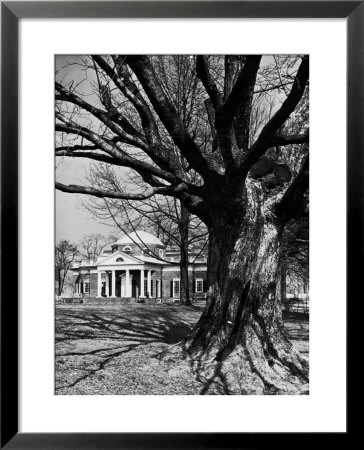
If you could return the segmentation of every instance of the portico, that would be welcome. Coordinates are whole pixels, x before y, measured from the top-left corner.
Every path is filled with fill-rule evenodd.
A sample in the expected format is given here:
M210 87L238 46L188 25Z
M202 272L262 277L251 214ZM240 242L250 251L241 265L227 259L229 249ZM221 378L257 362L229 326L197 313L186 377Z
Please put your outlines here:
M105 268L100 266L97 271L97 297L122 297L120 298L136 297L144 298L147 296L152 296L152 275L156 268L134 267L122 267L115 268L109 267Z

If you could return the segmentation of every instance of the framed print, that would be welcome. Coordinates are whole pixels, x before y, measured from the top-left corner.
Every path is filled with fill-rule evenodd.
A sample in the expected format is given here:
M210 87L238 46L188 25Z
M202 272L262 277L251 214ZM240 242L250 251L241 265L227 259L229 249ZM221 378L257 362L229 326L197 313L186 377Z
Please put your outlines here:
M2 2L1 165L1 445L6 448L238 448L266 445L276 438L291 446L298 433L305 444L315 432L316 438L335 433L337 439L347 439L347 301L356 294L363 267L362 105L363 87L363 3L345 1L258 1L14 2Z

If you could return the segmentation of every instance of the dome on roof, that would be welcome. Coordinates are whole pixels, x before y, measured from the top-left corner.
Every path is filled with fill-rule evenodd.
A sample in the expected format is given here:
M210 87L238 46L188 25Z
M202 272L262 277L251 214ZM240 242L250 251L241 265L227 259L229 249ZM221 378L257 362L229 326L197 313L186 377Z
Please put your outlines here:
M137 231L131 233L120 238L116 243L117 244L121 245L136 244L134 243L141 245L159 245L164 246L164 245L158 238L151 234L147 232L141 230L137 230Z

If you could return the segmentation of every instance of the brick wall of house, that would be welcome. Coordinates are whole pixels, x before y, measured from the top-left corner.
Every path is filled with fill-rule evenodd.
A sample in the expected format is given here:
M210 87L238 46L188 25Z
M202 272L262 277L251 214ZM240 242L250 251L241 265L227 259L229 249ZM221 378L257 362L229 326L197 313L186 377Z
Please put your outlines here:
M161 281L162 298L173 298L172 283L173 279L180 279L180 273L178 269L173 271L163 271L157 270L152 273L152 288L151 297L156 297L156 279L160 279ZM76 281L80 282L86 281L90 281L90 292L80 294L81 298L97 297L98 290L97 285L98 277L97 273L80 273L74 272L73 276L74 290L75 293L75 285ZM189 272L189 290L191 298L203 298L205 297L204 293L195 293L195 282L196 278L204 280L204 292L206 289L206 271L200 270ZM147 275L145 273L145 280L147 279Z
M93 273L91 274L90 275L90 296L92 296L96 297L97 295L97 283L98 277L97 273Z
M169 271L167 272L163 272L162 278L163 296L164 297L173 297L172 293L171 292L171 282L172 282L174 278L180 278L180 272L178 271Z
M90 292L88 293L81 293L80 296L83 297L96 297L97 295L97 277L98 279L97 273L85 274L80 273L82 274L77 274L73 276L73 280L74 284L73 288L73 292L76 292L76 287L75 285L76 281L80 283L85 281L89 281L90 285Z
M73 288L72 292L74 293L76 289L76 282L79 276L79 273L77 272L73 272Z
M172 288L171 287L171 282L175 279L180 279L180 273L178 269L177 271L173 271L163 272L162 281L163 279L163 297L170 297ZM204 286L206 289L206 271L195 271L193 272L189 272L189 292L191 298L196 296L195 289L195 282L196 278L202 279L204 282ZM205 297L202 294L197 296Z

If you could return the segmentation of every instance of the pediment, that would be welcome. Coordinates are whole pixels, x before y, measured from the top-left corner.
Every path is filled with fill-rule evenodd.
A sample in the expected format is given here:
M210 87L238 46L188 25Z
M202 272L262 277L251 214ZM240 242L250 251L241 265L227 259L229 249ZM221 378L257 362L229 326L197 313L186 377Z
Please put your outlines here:
M118 251L113 253L109 256L101 261L97 264L98 266L111 265L123 265L138 264L142 264L142 261L132 256L121 251Z

